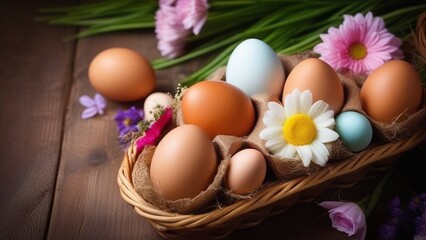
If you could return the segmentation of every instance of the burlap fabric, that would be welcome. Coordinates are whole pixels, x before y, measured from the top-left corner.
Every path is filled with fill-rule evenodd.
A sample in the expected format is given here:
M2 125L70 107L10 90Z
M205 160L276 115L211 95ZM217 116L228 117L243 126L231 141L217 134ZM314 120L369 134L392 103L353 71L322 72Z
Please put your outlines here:
M213 208L220 207L224 200L228 203L234 200L250 198L256 191L243 195L234 194L226 190L224 183L230 157L244 148L255 148L262 153L267 161L268 171L273 174L265 181L264 185L274 181L287 181L303 175L314 173L321 167L312 162L309 167L304 167L300 159L284 159L273 156L264 146L265 141L259 138L259 132L265 127L262 120L267 108L267 102L271 101L280 102L281 96L274 96L266 94L252 96L251 100L255 107L257 120L253 129L249 135L244 137L226 136L216 136L213 140L217 153L219 164L215 178L208 188L193 199L183 199L176 201L166 201L159 192L154 191L149 175L149 168L155 147L151 146L144 149L139 156L134 168L132 178L135 189L144 199L160 209L180 213L190 213L203 212ZM344 73L338 74L344 86L345 102L341 112L348 111L356 111L366 116L370 121L373 127L374 135L372 146L385 142L397 140L408 136L420 128L424 131L426 116L426 94L424 89L422 106L418 111L402 121L387 124L375 121L366 115L362 108L359 98L359 93L366 76ZM332 143L326 145L330 152L328 164L332 164L337 161L349 161L358 154L349 151L340 139ZM278 55L287 74L301 61L307 58L317 56L310 52L289 56ZM225 80L226 67L222 67L213 73L208 80ZM184 123L181 109L179 105L172 126L178 126Z

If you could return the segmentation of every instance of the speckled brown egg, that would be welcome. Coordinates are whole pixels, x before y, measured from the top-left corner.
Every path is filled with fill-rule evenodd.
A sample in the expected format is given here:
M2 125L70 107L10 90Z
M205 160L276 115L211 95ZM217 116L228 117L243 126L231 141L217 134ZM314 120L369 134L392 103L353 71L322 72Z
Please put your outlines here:
M377 121L388 123L395 121L401 121L411 114L417 111L421 103L422 95L422 85L418 74L413 66L408 62L400 60L393 60L385 63L372 72L365 81L360 92L360 98L363 110L372 118Z

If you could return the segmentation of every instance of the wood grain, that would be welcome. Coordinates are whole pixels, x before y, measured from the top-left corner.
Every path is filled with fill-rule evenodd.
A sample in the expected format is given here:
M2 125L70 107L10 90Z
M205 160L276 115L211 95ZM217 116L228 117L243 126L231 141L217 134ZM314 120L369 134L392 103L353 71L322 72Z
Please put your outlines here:
M61 162L59 170L51 223L48 235L48 239L92 239L161 239L145 219L141 218L121 199L116 182L117 172L122 160L123 153L117 141L117 132L113 118L118 108L126 108L131 105L142 107L142 101L131 103L120 103L108 100L108 107L105 115L86 120L81 120L80 115L84 108L78 103L78 97L84 94L93 96L95 92L88 81L87 72L88 66L95 55L106 48L115 47L126 47L137 51L145 55L149 60L159 56L155 46L156 42L154 36L148 32L137 32L113 33L81 40L77 44L73 86L67 113ZM282 234L296 237L304 236L300 224L306 225L306 215L300 215L300 210L306 208L320 212L322 210L313 205L305 205L285 215L282 214L274 218L268 219L258 227L238 231L231 235L228 239L252 238L256 239L277 236L277 230ZM184 74L188 74L204 64L202 59L176 67L158 72L158 85L156 91L174 92L178 81ZM339 232L331 230L326 216L320 219L316 216L307 221L313 224L322 223L322 231L330 232L340 239L345 237ZM312 237L318 236L318 232L312 232Z
M62 139L63 118L70 88L72 59L74 50L73 42L66 43L61 40L74 32L73 28L57 28L35 21L37 8L52 5L54 1L5 1L0 4L0 57L1 61L0 74L0 136L0 180L2 184L0 190L0 239L43 239L48 222Z
M48 239L92 239L155 239L159 237L144 219L139 218L133 211L121 198L116 181L118 170L124 154L117 140L117 133L114 117L119 107L125 109L132 105L142 108L142 101L131 103L120 103L109 101L105 115L86 120L81 120L80 115L84 108L78 103L79 96L86 94L92 97L95 92L88 81L87 72L88 66L95 55L106 48L115 47L126 47L140 52L150 60L158 56L154 34L136 31L123 33L114 33L81 40L78 42L76 55L73 86L67 113L62 154L50 230L48 235ZM177 73L190 72L200 66L203 62L196 62L178 68L159 71L156 91L169 92L175 92L178 80Z
M97 53L109 47L125 47L133 49L152 59L159 57L153 31L130 31L105 34L72 42L63 42L63 38L75 33L75 27L54 27L34 20L37 8L74 4L72 0L63 1L45 0L32 1L16 0L0 4L0 103L0 198L0 239L136 239L155 240L162 239L145 219L141 218L120 196L116 180L119 168L124 154L117 140L118 133L113 119L118 109L126 109L132 105L142 107L143 100L130 103L109 101L104 115L85 120L80 118L83 109L78 100L81 95L93 96L95 92L88 81L87 70L90 62ZM306 203L295 206L283 213L267 219L255 227L235 231L225 239L349 239L347 235L332 228L327 212L316 205L322 200L357 199L369 193L381 178L379 177L356 185L345 193L332 190L319 196L316 202ZM156 91L174 92L178 81L205 64L209 58L203 58L165 70L157 71L158 78ZM420 185L426 166L426 162L413 174L410 187L416 186L416 192L426 191L425 184ZM411 151L409 157L415 161L423 161L426 147L423 143L423 150ZM377 239L378 223L374 223L369 233L371 239ZM386 209L386 201L393 195L388 195L385 202L375 215L381 215ZM376 216L377 222L384 219Z

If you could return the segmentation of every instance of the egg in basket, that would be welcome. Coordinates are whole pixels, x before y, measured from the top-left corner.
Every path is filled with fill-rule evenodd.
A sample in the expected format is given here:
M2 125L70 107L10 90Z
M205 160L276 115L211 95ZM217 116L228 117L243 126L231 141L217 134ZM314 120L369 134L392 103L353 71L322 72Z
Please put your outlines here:
M309 180L308 189L318 187L312 179L316 179L319 185L346 174L353 174L377 160L393 155L414 146L426 138L425 132L415 133L415 129L425 127L425 96L418 73L410 63L400 60L388 61L368 75L338 73L326 63L310 52L289 56L278 55L265 43L256 39L249 39L242 42L231 55L227 66L216 71L209 79L180 90L174 99L173 107L163 107L158 120L160 133L154 144L148 144L149 130L141 137L133 140L120 170L118 180L123 198L134 207L139 214L147 218L162 232L176 231L193 226L202 227L214 224L201 217L214 218L237 206L245 206L247 213L286 199L297 184ZM393 153L380 152L384 145ZM378 156L365 156L376 152L383 154ZM274 196L274 190L283 194ZM399 143L398 148L393 147L393 143ZM334 173L339 168L341 173Z

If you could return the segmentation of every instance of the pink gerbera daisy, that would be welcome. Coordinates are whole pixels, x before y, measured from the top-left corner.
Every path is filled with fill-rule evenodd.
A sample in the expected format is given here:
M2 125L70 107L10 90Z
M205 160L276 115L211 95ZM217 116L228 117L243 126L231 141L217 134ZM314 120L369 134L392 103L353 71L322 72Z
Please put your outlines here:
M403 44L401 40L393 35L386 29L384 21L379 17L374 17L372 13L368 12L365 16L359 13L354 16L344 15L344 20L338 29L333 27L329 28L328 34L321 34L320 37L323 42L314 47L314 52L321 54L320 58L331 66L337 71L350 70L356 73L364 73L368 74L387 61L394 59L399 59L403 58L403 52L398 48Z

